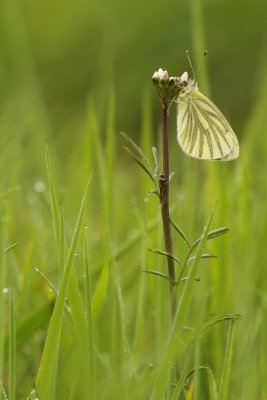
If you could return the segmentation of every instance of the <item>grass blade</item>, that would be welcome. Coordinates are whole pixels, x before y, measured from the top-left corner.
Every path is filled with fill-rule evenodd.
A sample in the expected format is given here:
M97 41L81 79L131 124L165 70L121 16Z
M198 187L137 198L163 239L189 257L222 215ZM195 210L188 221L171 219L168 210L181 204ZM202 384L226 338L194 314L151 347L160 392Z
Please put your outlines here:
M77 245L82 224L82 219L90 183L91 182L92 174L91 174L85 191L77 221L68 256L60 284L58 294L48 330L46 341L41 362L36 380L36 386L42 400L48 400L51 387L51 383L53 375L53 370L57 357L57 351L59 346L61 329L63 320L65 299L67 293L69 281L71 274L73 260Z
M228 333L227 347L226 347L224 363L222 372L220 388L220 394L219 399L222 400L226 400L227 398L227 394L229 381L231 366L233 350L233 346L235 329L235 326L236 314L234 310L232 317Z

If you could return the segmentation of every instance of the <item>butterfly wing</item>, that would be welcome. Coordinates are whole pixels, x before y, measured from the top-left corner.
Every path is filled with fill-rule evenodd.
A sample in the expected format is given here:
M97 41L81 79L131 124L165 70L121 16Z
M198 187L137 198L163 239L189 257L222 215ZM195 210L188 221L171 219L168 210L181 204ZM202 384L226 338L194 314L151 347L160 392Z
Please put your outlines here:
M226 119L214 103L201 93L197 91L193 91L190 95L185 98L178 98L178 115L177 119L178 133L178 141L184 152L193 157L206 160L221 160L226 161L236 159L239 155L239 145L236 136Z

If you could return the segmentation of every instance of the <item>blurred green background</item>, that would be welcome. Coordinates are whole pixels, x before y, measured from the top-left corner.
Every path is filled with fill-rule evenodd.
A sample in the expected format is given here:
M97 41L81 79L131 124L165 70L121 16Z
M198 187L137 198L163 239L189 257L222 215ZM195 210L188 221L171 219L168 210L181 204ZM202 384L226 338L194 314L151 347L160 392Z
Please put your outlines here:
M207 296L206 313L230 313L235 308L246 317L238 324L229 399L267 399L265 383L267 347L266 334L267 291L266 254L267 221L266 216L267 121L266 32L267 3L263 0L245 0L137 1L105 0L100 1L66 0L41 1L0 0L0 156L2 214L6 215L8 244L22 240L23 244L7 260L16 270L16 312L18 325L24 316L47 303L51 294L31 267L37 266L56 282L57 264L51 217L45 158L47 138L58 197L64 207L66 235L70 240L82 192L89 173L95 165L96 169L86 214L94 291L108 248L107 231L109 226L116 246L142 232L144 207L148 223L159 215L157 200L151 197L145 207L143 200L151 186L122 148L126 144L118 132L127 132L144 150L152 161L151 146L160 147L161 112L159 99L151 83L152 74L160 67L168 70L170 76L179 76L186 70L191 73L185 53L189 49L195 70L200 66L204 49L208 51L199 79L199 90L209 96L227 117L240 142L240 159L229 163L207 163L189 159L181 150L176 141L176 113L173 105L169 120L170 156L171 168L176 174L172 181L171 198L175 207L174 218L191 239L198 237L212 207L218 202L213 228L228 225L232 232L211 248L220 258L201 270L203 281L196 291L192 304L191 323L198 324L199 307ZM141 350L145 348L141 365L156 357L150 333L156 331L159 338L168 323L168 289L165 283L155 283L158 278L145 276L146 302L143 310L145 322ZM131 249L119 259L119 273L126 316L125 322L129 343L133 336L136 313L135 305L140 277L140 247ZM28 337L22 338L18 354L18 398L25 398L36 376L47 325L41 329L33 328ZM227 334L225 328L216 328L214 335L203 344L201 363L210 362L219 380ZM146 247L163 247L160 229L148 235ZM66 399L70 363L66 366L59 393ZM157 268L160 263L156 255L145 255L144 266ZM99 335L105 343L105 321L100 320ZM182 244L175 242L175 251L184 255ZM204 381L199 398L206 399L206 385ZM62 346L70 349L69 338L66 332ZM97 146L95 131L99 133L102 147Z

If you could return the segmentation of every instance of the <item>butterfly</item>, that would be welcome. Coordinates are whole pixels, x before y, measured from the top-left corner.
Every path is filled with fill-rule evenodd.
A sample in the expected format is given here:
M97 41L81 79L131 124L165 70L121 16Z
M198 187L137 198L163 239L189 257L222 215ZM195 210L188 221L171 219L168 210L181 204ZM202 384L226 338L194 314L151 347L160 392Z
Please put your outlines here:
M186 72L179 78L181 89L178 95L177 136L178 142L185 153L192 157L205 160L214 160L227 161L235 159L239 156L239 145L237 137L226 119L214 103L199 91L197 83L195 79L188 79L188 73Z

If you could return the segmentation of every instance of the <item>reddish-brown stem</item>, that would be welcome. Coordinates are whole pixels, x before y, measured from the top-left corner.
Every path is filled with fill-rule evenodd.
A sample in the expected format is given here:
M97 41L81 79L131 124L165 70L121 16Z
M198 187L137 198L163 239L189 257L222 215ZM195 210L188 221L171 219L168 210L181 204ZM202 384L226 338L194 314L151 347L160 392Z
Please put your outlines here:
M165 249L167 253L171 254L173 253L172 246L172 240L170 223L169 218L169 158L168 143L167 120L167 104L162 104L162 136L163 158L163 173L160 178L160 186L161 208L162 219L164 231ZM172 317L176 316L175 315L176 309L176 299L174 281L175 283L175 270L174 261L171 257L167 257L168 267L168 273L170 281L170 287L171 309Z

